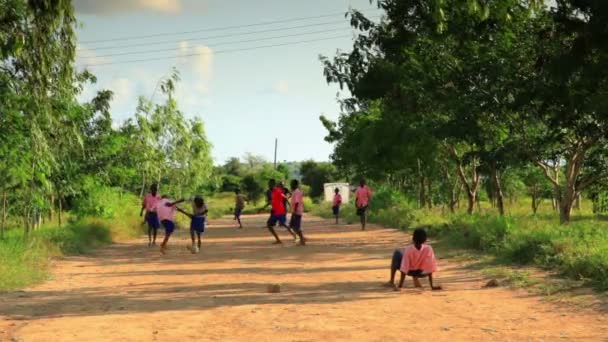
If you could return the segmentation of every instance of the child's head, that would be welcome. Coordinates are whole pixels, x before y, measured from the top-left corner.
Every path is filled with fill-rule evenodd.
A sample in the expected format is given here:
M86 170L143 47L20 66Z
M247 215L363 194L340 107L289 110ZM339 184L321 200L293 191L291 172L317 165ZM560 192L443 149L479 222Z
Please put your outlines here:
M299 187L299 183L298 180L294 180L296 179L292 180L290 186L291 186L291 190L295 190Z
M334 192L335 190L335 194L337 194L341 191L340 190L339 188L335 188Z
M359 183L361 187L365 186L366 184L366 182L364 178L361 178Z
M421 245L427 241L427 234L425 230L421 228L417 228L413 233L413 240L414 244L419 245Z
M281 181L279 182L278 183L278 187L282 189L285 189L284 183Z
M156 195L156 194L158 190L158 185L154 183L150 187L150 193L154 195Z
M202 208L204 204L204 201L202 197L200 196L196 196L194 199L194 203L197 208Z
M268 182L268 185L270 189L273 189L276 185L276 181L274 179L270 179Z
M238 194L236 195L240 194L240 189L238 188L235 189L235 194Z

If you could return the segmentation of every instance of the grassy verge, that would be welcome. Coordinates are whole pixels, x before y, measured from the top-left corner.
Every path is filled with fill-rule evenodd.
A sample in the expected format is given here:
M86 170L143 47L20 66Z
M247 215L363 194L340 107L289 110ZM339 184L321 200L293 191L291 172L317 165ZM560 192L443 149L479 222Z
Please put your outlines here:
M0 291L12 290L21 288L41 282L48 278L51 258L69 255L84 254L97 247L108 244L114 240L137 236L141 233L141 223L142 219L137 216L138 210L138 200L133 197L125 197L117 207L114 217L96 218L85 217L72 219L62 227L51 224L46 225L39 229L31 232L25 237L22 229L12 229L8 231L4 239L0 241Z

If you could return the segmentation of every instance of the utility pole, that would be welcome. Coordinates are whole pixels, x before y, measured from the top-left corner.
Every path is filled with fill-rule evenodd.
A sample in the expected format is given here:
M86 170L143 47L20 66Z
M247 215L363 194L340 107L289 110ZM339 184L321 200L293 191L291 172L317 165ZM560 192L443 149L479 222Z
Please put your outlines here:
M278 142L278 138L275 138L275 142L274 155L274 168L276 171L277 167L277 150Z

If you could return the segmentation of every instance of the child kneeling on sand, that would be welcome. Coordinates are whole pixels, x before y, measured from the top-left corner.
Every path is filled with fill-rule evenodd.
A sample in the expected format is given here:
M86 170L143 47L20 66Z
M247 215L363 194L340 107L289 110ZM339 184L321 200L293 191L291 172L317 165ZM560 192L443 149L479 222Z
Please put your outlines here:
M442 290L441 286L434 286L432 274L437 271L437 262L432 247L425 243L427 239L427 235L424 229L420 228L414 231L413 236L413 245L406 247L403 251L399 250L395 250L392 257L390 281L386 284L398 292L403 286L406 275L413 277L414 287L423 287L420 283L419 279L428 277L430 285L432 290ZM398 269L401 275L398 287L394 282L395 274Z

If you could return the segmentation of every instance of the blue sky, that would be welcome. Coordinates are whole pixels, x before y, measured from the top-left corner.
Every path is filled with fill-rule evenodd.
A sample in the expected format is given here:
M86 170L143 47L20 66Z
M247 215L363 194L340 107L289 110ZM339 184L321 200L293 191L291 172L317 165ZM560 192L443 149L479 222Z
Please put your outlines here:
M320 161L328 160L332 147L324 141L325 131L318 119L320 113L336 119L340 109L336 101L338 87L325 83L322 66L318 59L319 54L333 56L337 49L351 50L353 32L341 13L352 7L377 15L378 11L368 0L107 0L74 0L77 16L83 27L79 30L78 67L87 66L98 78L97 84L84 90L83 98L89 98L99 88L114 90L115 96L112 105L113 118L118 124L134 114L138 96L151 97L158 80L175 66L180 71L182 79L177 98L184 113L202 118L206 125L207 135L214 146L213 155L217 164L233 156L240 157L249 152L272 159L275 136L279 141L278 160L298 161L311 158ZM123 40L117 38L221 28L296 18L331 15L327 17L261 26ZM340 38L303 44L228 53L222 51L334 37ZM196 53L198 56L119 64L124 61L177 56ZM257 42L241 43L235 42L253 39L266 39ZM205 39L217 35L234 35L230 37ZM131 55L116 56L115 54L137 52ZM245 34L264 30L273 32ZM298 35L293 37L273 38L287 35ZM152 45L160 40L166 43Z

